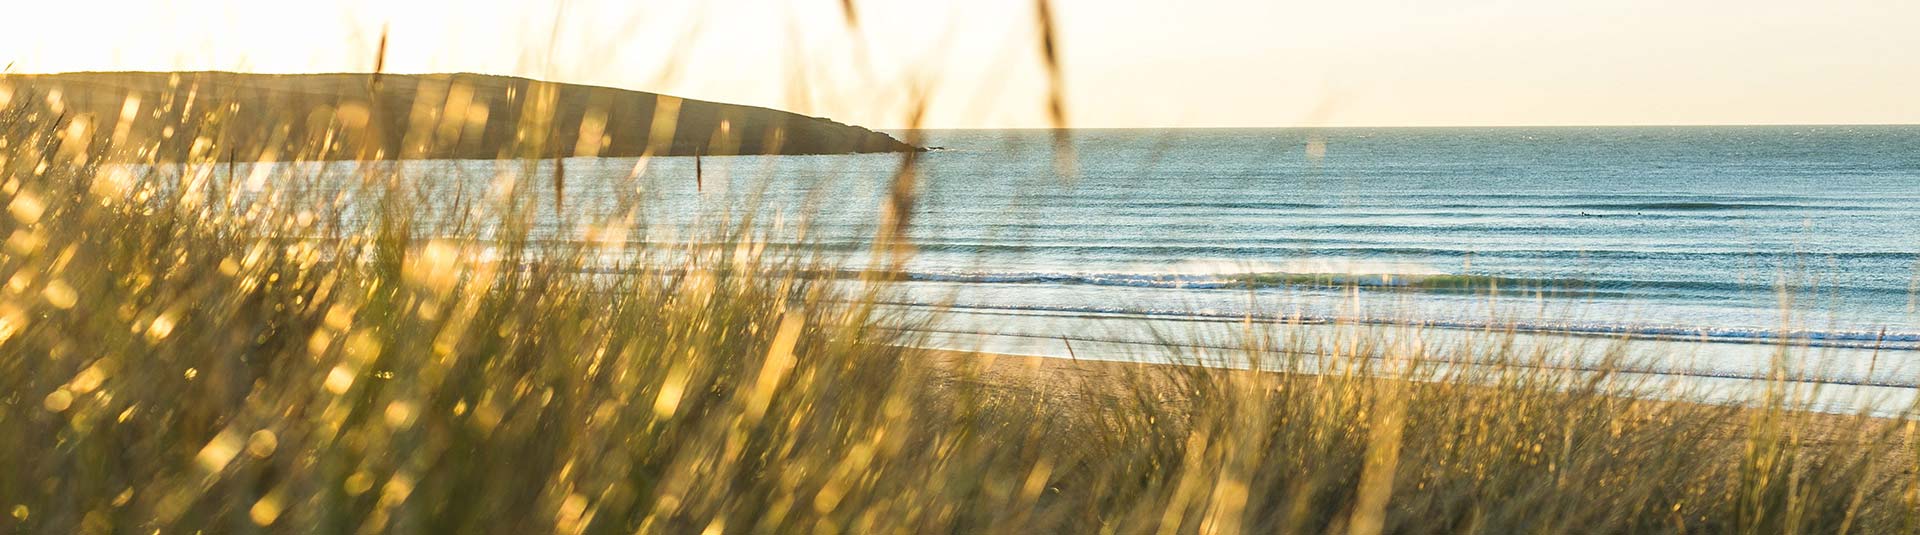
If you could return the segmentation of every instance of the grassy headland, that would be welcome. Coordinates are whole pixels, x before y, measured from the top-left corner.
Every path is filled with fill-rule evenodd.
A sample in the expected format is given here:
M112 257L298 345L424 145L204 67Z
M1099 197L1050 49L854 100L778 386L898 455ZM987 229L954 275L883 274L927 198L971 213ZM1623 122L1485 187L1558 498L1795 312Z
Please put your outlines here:
M621 157L762 154L831 154L911 151L916 149L881 132L773 109L702 101L630 90L478 74L259 74L220 72L83 72L45 75L12 75L7 79L20 98L42 98L55 94L63 104L58 113L103 124L113 123L131 101L147 116L140 124L167 124L177 128L152 148L161 160L186 161L199 138L206 138L226 150L215 157L251 160L268 153L281 160L432 159L483 159L585 156ZM545 139L518 139L529 132L539 132ZM544 150L537 154L524 153L535 146Z

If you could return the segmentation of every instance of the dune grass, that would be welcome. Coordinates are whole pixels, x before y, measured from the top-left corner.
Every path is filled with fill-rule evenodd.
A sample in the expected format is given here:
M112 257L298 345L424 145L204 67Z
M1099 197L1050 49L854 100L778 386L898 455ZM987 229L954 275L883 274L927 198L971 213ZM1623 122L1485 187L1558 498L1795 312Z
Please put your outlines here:
M1903 532L1920 529L1913 428L1907 421L1796 411L1784 384L1761 407L1737 408L1643 399L1629 376L1525 366L1532 356L1498 343L1479 348L1482 368L1434 368L1421 346L1383 335L1302 358L1285 328L1251 327L1235 354L1280 372L1186 366L1120 366L1116 380L1015 389L965 359L936 358L902 328L930 320L889 313L887 276L851 282L804 276L833 269L831 256L765 248L751 221L708 225L699 246L633 246L617 270L587 269L607 243L532 241L528 229L536 204L561 195L529 166L503 163L504 187L454 221L422 222L412 216L416 181L396 168L363 163L363 183L341 198L288 187L298 177L270 175L256 192L224 162L221 109L183 115L203 134L185 161L165 161L144 150L177 130L141 115L152 107L192 105L186 93L130 105L121 118L65 115L57 98L7 89L0 100L0 235L6 235L0 269L0 532L794 533L1069 532L1108 533L1670 533ZM907 155L876 241L884 257L902 257L916 178ZM312 141L357 126L337 121L287 135L275 149L283 161L333 147ZM1205 357L1172 343L1158 348L1168 363L1199 362ZM548 155L533 134L521 155ZM354 132L360 140L402 133Z

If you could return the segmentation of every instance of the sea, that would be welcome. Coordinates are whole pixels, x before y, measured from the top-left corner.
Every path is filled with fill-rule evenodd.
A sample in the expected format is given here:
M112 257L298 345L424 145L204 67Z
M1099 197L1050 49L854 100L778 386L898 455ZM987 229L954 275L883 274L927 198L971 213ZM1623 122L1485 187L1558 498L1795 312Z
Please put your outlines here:
M1554 357L1534 360L1574 369L1612 368L1732 387L1778 377L1849 387L1837 390L1911 402L1920 372L1920 127L1908 126L928 130L894 133L933 150L916 154L566 159L562 179L548 185L554 163L541 163L521 179L527 187L560 187L565 195L542 205L535 235L567 240L628 212L647 223L631 239L661 243L697 241L717 223L749 225L771 247L838 256L849 272L903 258L888 306L923 315L920 342L933 347L1055 357L1133 360L1208 359L1215 365L1252 365L1234 350L1259 338L1312 352L1384 333L1424 349L1406 354L1458 355L1457 366L1491 339ZM895 184L908 184L910 256L875 254L872 245ZM453 178L462 191L499 187L500 162L411 162L414 176ZM1858 396L1824 402L1836 411L1862 407Z
M1341 337L1311 325L1362 325L1418 340L1521 339L1522 346L1564 349L1563 365L1593 367L1624 348L1630 359L1605 365L1728 385L1786 375L1849 387L1911 389L1920 377L1920 313L1920 126L1764 126L1754 127L1387 128L1118 130L967 130L915 132L918 143L939 148L914 159L918 191L910 224L915 253L907 263L904 304L943 310L932 344L953 348L1074 358L1152 358L1168 341L1227 353L1259 332L1318 339L1317 348L1336 347ZM797 200L829 190L809 239L862 255L899 158L890 156L795 157L738 165L735 180L772 177L770 196ZM1858 409L1861 391L1826 388L1828 408ZM1905 400L1908 392L1878 391L1882 397Z

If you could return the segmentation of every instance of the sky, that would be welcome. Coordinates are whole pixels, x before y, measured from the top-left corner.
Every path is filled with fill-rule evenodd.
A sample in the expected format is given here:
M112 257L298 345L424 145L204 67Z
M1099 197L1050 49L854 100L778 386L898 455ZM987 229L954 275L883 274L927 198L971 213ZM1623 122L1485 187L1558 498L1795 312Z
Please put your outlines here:
M1050 0L1069 126L1077 127L1177 127L1920 123L1920 2L1909 0L1324 0ZM1051 86L1039 48L1036 0L853 0L851 18L840 0L302 0L67 0L11 5L9 31L0 33L0 61L11 73L98 70L228 70L262 72L371 71L382 32L389 37L384 69L390 72L484 72L668 93L693 98L782 108L874 127L1002 128L1050 126L1046 105Z

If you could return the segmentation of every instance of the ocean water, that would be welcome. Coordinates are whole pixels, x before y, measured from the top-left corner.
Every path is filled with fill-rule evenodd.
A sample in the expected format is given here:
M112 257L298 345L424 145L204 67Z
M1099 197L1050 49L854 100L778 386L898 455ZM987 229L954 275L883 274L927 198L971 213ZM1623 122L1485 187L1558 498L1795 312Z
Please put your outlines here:
M1911 403L1920 365L1920 314L1915 314L1920 265L1920 127L1793 127L1122 130L1071 132L1071 167L1060 168L1053 133L1037 131L929 131L926 143L947 148L922 159L926 193L914 222L919 254L911 264L910 302L952 305L934 342L945 347L1060 356L1131 354L1165 341L1225 350L1244 337L1244 319L1274 325L1306 347L1337 347L1361 328L1437 348L1436 354L1463 354L1489 331L1521 332L1517 347L1556 350L1558 365L1591 369L1609 354L1625 355L1631 369L1730 394L1780 371L1779 348L1788 347L1788 377L1831 385L1806 402L1833 411Z
M1114 130L1072 132L1072 169L1058 168L1053 135L1039 131L930 131L926 143L947 148L922 158L926 194L914 221L920 254L909 268L923 295L962 307L1186 316L1357 319L1464 326L1507 324L1542 330L1722 338L1796 338L1819 343L1913 348L1916 341L1915 283L1920 265L1920 127L1695 127L1691 128L1621 128Z
M1231 331L1243 322L1407 326L1458 332L1498 330L1612 340L1689 341L1690 362L1667 371L1708 377L1764 375L1770 343L1823 349L1805 359L1833 369L1843 383L1912 385L1889 374L1920 372L1920 126L1670 127L1091 130L921 131L921 144L942 147L914 159L913 256L894 302L908 309L945 310L935 341L948 346L1064 356L1068 339L1109 354L1177 332ZM898 155L565 160L563 198L544 200L534 221L536 238L569 239L635 209L642 224L629 239L661 243L704 240L697 229L752 220L773 245L840 255L851 270L863 267L887 190L904 158ZM539 193L552 190L553 162L426 161L399 164L420 189L420 213L441 221L509 182ZM295 168L324 186L330 173L353 177L352 165ZM1880 365L1884 351L1915 362L1907 369ZM1651 360L1677 362L1673 348L1649 348ZM1197 337L1195 345L1221 342L1229 333Z

